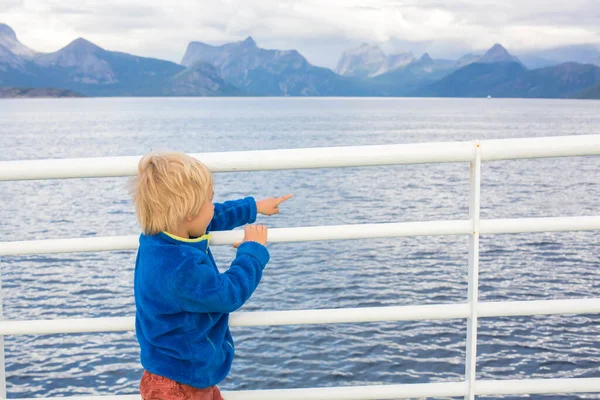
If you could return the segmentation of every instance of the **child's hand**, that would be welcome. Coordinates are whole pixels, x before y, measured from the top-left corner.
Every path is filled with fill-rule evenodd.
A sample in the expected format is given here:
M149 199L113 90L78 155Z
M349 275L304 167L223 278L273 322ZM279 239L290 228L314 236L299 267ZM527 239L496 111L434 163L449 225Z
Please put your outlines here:
M293 197L293 194L289 194L278 198L269 198L261 200L256 203L257 208L257 212L264 215L273 215L279 213L279 205L283 202Z
M246 225L245 230L245 235L243 241L233 244L233 248L237 248L244 242L248 242L252 241L257 242L263 245L267 244L267 234L268 228L262 225L254 224L256 225Z

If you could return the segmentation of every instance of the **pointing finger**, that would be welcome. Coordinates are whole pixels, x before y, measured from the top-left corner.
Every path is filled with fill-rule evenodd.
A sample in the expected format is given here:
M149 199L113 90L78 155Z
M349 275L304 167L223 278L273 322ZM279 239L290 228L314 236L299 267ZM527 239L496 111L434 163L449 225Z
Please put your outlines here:
M276 204L278 205L285 201L286 201L293 197L293 194L290 194L280 197L276 200Z

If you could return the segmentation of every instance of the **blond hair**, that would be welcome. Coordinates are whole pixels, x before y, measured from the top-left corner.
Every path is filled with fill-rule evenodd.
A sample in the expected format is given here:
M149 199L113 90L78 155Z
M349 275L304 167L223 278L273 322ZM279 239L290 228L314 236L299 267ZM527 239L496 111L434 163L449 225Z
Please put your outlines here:
M131 182L131 192L135 206L138 220L145 235L153 235L163 231L173 231L185 218L197 215L206 201L210 199L213 182L212 174L206 166L194 158L184 153L176 152L155 152L143 156L139 162L137 175Z

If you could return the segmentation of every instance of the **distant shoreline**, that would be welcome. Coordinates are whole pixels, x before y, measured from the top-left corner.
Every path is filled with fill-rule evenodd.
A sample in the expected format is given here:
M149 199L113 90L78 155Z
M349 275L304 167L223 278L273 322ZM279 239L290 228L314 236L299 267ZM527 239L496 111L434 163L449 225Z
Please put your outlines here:
M0 87L0 99L8 99L31 98L83 98L87 96L70 90L53 88L37 88L15 87Z
M92 99L125 98L137 98L141 99L148 98L201 98L205 99L226 98L269 98L290 99L294 98L299 99L316 98L323 99L327 98L388 99L472 99L499 100L517 100L521 99L526 100L599 100L600 97L576 97L558 98L504 97L493 97L495 98L469 96L465 97L460 96L452 97L420 96L341 96L337 95L305 96L258 96L246 95L198 96L175 96L171 95L159 96L129 96L125 95L109 96L87 96L67 89L49 88L6 87L0 87L0 99L49 99L72 98Z

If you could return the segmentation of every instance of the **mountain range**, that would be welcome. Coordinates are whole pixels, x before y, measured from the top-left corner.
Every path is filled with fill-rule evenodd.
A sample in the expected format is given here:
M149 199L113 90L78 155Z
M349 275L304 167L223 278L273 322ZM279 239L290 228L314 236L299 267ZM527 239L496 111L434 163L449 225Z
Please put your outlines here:
M19 42L13 29L0 23L0 87L55 88L77 92L87 96L411 96L457 97L506 97L599 98L600 87L600 51L593 45L571 46L514 56L498 43L482 55L467 54L456 60L435 59L426 53L417 59L411 52L387 54L378 46L363 44L343 53L334 71L313 65L296 50L271 50L260 48L251 36L242 41L216 46L196 41L190 42L180 63L110 51L80 37L54 53L38 53Z
M252 38L248 37L244 41L215 46L199 42L190 42L181 62L182 66L190 67L198 63L204 63L213 65L224 80L241 89L247 94L262 96L351 96L378 95L371 87L355 79L341 76L328 69L311 65L297 50L268 50L260 48Z
M0 86L35 87L51 87L72 90L90 96L157 96L180 95L235 95L243 93L238 89L225 82L213 66L198 64L188 68L172 62L135 56L125 53L108 51L82 38L78 38L63 48L53 53L36 53L19 42L14 31L6 25L0 24Z
M594 65L573 63L566 63L556 66L533 70L528 70L520 64L515 62L501 62L486 64L474 63L458 70L438 81L415 91L412 95L420 97L483 97L487 96L498 97L541 98L570 98L583 97L584 91L600 82L600 68Z

